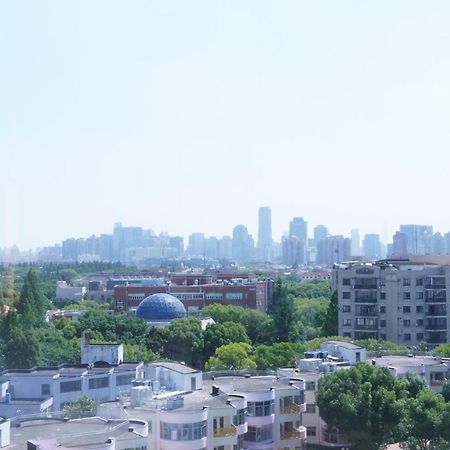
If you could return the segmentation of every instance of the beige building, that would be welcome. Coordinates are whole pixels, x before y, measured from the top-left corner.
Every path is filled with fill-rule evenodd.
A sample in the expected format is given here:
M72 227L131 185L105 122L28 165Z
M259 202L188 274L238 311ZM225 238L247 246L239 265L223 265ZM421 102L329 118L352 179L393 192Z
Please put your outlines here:
M386 340L411 347L426 342L430 348L450 341L450 332L448 328L450 309L447 305L448 301L448 290L450 286L450 258L445 259L433 256L423 257L412 256L404 259L383 260L376 263L352 262L335 264L332 277L333 286L338 290L338 305L339 335L356 339L367 339L371 338Z

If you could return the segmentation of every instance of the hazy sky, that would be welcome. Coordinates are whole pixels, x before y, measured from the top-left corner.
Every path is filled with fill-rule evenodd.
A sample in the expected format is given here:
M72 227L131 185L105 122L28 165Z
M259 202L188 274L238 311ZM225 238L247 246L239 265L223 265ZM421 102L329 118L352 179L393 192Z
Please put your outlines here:
M23 248L55 243L66 237L111 232L114 221L185 235L199 230L214 235L230 234L234 224L245 223L256 238L258 206L271 205L274 235L278 240L292 216L304 216L312 226L324 222L332 233L348 233L351 228L390 235L399 223L428 223L443 231L450 231L450 1L244 0L115 1L109 0L37 1L3 0L0 5L0 247L16 243Z

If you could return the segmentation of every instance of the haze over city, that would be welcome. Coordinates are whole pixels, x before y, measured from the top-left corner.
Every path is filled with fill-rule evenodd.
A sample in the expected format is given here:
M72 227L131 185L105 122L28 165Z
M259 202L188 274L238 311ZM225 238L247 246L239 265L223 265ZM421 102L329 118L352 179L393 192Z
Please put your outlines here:
M238 2L183 1L125 2L18 2L3 2L0 8L0 51L3 56L0 89L0 147L2 172L0 178L0 248L14 244L27 248L53 244L66 238L111 232L114 221L185 236L195 231L218 236L230 234L235 224L244 223L256 238L258 206L271 205L273 236L278 240L293 216L304 216L311 226L324 222L333 234L349 234L352 227L390 239L400 223L432 224L435 230L450 231L450 217L441 203L449 189L450 51L450 5L445 1L351 2L258 1Z

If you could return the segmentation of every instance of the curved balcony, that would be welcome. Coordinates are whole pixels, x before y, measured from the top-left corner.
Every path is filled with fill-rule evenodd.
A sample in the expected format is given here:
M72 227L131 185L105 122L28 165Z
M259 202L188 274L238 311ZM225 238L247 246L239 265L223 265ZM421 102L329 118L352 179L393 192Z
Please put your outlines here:
M269 450L273 450L274 448L274 442L275 441L271 440L270 441L262 443L261 442L245 441L244 442L244 448L246 449Z
M285 431L280 434L280 439L284 441L287 440L293 440L306 439L307 435L307 432L305 427L301 426L302 427L299 427L289 431Z
M253 426L257 427L267 425L273 424L275 421L275 414L271 414L267 416L248 416L247 420L249 426Z
M231 427L219 428L215 429L213 433L215 439L216 438L229 437L236 436L237 434L237 427L234 425L229 426Z
M243 435L243 434L247 433L248 429L248 424L246 421L246 423L236 426L237 434L239 435Z
M287 414L296 414L301 412L301 406L294 403L289 404L291 405L286 405L286 406L280 409L280 413L284 415Z

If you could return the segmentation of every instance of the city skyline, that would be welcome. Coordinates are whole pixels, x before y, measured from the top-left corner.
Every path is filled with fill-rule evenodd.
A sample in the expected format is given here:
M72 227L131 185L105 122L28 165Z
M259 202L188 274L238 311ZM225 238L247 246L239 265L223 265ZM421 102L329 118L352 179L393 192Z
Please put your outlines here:
M432 6L418 1L362 3L310 2L287 0L280 5L266 0L245 2L165 1L123 3L106 1L44 2L3 2L0 7L1 50L4 68L0 90L0 141L2 173L0 179L0 246L37 247L60 241L66 237L105 233L118 221L185 236L201 229L216 235L230 234L234 225L242 223L257 237L257 208L263 204L272 206L272 235L280 236L293 216L304 216L311 225L325 223L333 234L348 234L351 227L391 237L398 223L432 223L436 229L450 230L450 217L440 204L441 194L449 191L450 99L450 3L436 0Z

